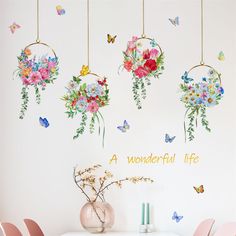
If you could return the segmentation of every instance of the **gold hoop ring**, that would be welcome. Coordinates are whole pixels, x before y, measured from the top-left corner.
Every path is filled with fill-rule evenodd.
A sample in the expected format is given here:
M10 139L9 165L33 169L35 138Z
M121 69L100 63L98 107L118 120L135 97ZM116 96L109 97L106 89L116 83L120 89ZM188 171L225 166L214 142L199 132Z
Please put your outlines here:
M148 41L156 40L145 36L143 36L139 38L138 37L137 41L140 40L150 40ZM156 44L158 45L156 45L159 49L162 56L163 52L159 44L157 42Z
M209 65L205 64L200 64L196 65L189 69L187 73L189 75L190 72L195 69L199 67L206 67L213 70L217 75L218 78L220 82L220 86L222 84L221 79L221 75L216 69Z
M26 46L24 50L34 45L39 45L39 44L47 47L51 50L55 57L56 59L57 57L57 56L53 48L47 44L42 42L35 42L33 43L32 43L27 46Z

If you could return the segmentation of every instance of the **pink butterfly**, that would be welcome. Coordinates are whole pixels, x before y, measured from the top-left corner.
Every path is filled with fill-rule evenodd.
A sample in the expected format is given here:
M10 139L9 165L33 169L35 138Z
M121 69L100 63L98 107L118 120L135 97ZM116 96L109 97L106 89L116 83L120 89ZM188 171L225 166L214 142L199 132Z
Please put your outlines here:
M14 22L13 24L9 26L10 29L12 34L15 33L16 29L20 29L18 28L22 27Z

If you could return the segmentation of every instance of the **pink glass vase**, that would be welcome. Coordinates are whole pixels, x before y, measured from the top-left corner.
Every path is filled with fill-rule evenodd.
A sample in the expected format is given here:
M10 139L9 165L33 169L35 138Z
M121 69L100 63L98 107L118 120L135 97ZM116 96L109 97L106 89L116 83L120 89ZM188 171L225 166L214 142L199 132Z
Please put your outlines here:
M82 225L84 229L91 233L102 233L109 229L113 226L114 222L114 213L113 209L109 203L96 201L97 202L88 202L81 208L80 215L80 220Z

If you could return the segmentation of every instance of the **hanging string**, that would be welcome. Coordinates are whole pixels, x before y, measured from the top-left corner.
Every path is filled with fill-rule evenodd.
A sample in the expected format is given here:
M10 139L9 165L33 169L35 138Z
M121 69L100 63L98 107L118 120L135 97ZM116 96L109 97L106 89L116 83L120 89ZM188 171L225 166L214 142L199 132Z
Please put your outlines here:
M39 33L39 0L37 0L37 14L36 12L37 16L37 34L36 43L39 43L40 42Z
M146 0L142 0L142 38L145 38L146 37L145 32L145 2L144 1Z
M201 58L200 65L204 65L204 13L203 9L204 11L203 7L204 9L203 4L203 0L201 0Z
M90 8L89 4L89 0L87 0L87 65L89 68L90 62L90 15L89 8Z

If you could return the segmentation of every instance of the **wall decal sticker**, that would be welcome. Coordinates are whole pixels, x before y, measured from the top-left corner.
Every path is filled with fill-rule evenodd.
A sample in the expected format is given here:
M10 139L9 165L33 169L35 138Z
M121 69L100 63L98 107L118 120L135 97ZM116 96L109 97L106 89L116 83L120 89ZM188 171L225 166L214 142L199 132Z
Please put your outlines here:
M52 57L45 55L37 58L34 54L33 56L30 49L31 44L24 49L18 57L18 67L15 72L15 76L21 80L23 85L21 93L22 97L22 102L20 114L19 119L23 119L27 110L28 106L29 97L28 93L29 91L29 87L33 87L35 91L35 95L37 104L40 104L41 100L40 90L45 91L47 84L53 84L56 79L57 79L59 67L58 66L58 59L56 55Z
M220 61L224 61L225 60L225 56L223 51L220 51L218 55L218 60Z
M21 28L22 27L18 24L14 22L13 24L9 26L11 33L14 34L17 29Z
M118 126L117 129L124 133L128 130L129 130L130 126L127 121L128 120L124 120L123 125L122 126Z
M49 127L49 123L47 119L48 118L44 118L40 117L39 120L40 125L45 128L48 128Z
M172 221L173 220L177 223L179 223L183 218L183 216L179 216L175 210L172 217Z
M100 111L101 108L107 106L109 103L109 92L107 80L105 76L102 77L95 73L91 72L90 67L90 2L91 1L87 0L87 64L82 66L79 76L73 76L73 78L66 87L67 91L66 95L61 99L65 101L66 113L69 118L74 118L76 115L81 114L81 119L79 128L77 128L76 133L73 137L73 139L79 138L84 132L87 125L87 121L89 114L91 117L89 126L90 134L94 133L95 129L96 122L98 126L98 134L100 135L102 128L102 145L104 148L105 128L105 121L101 112ZM85 78L86 82L81 81Z
M170 21L172 25L177 26L179 26L179 16L178 16L173 19L169 18L169 22Z
M60 15L64 15L65 13L65 9L62 8L62 6L58 5L56 7L57 14Z
M198 187L193 186L193 187L197 194L198 193L199 194L200 193L204 193L205 189L204 191L204 187L205 186L201 185Z
M184 117L184 128L185 142L194 140L195 136L194 135L195 130L198 126L198 120L200 117L201 124L206 130L210 132L209 124L206 113L208 107L212 107L219 104L219 102L222 98L224 91L221 81L221 74L216 71L212 66L205 64L204 59L204 29L203 0L199 0L201 1L201 56L200 63L194 66L189 70L184 72L181 78L184 82L180 84L180 88L182 92L182 95L180 99L184 104L186 109ZM195 79L191 78L190 73L196 72L198 70L204 70L208 70L208 74L203 76L195 75Z
M165 142L168 143L172 143L176 137L177 136L170 137L170 135L169 134L165 134Z
M106 106L109 104L109 93L108 84L106 83L106 79L104 76L103 78L93 73L89 72L89 68L86 66L82 66L81 73L78 77L74 76L72 80L69 83L67 87L67 91L66 95L62 99L65 101L66 113L68 116L68 118L75 118L79 113L83 117L81 118L80 127L76 130L76 134L74 135L73 139L77 139L81 135L84 133L87 124L87 120L90 113L91 117L89 126L90 134L94 133L96 122L98 125L98 132L100 136L101 125L103 122L103 140L104 142L105 128L104 119L99 109ZM87 81L96 79L96 81L91 83L86 82L82 82L82 77L87 76Z
M201 124L206 130L210 132L209 123L207 119L207 115L206 114L207 108L212 107L218 105L220 100L221 100L224 93L224 89L222 88L220 74L212 68L210 68L209 72L207 77L203 77L200 82L196 82L192 79L187 78L190 71L182 76L183 81L187 81L179 85L183 94L180 99L185 105L186 110L184 120L184 124L185 142L187 138L191 142L194 138L194 132L198 125L198 119L201 119Z
M111 42L112 44L115 43L115 40L117 36L118 35L112 36L109 34L107 34L107 41L110 45Z
M37 0L37 35L36 42L32 43L27 46L22 50L20 55L17 57L18 61L18 67L14 74L14 75L21 80L23 86L21 92L22 103L20 113L19 119L23 119L27 110L28 106L29 98L29 87L33 87L35 91L35 95L37 104L40 104L41 101L40 88L43 92L48 84L53 84L55 79L57 79L59 67L58 66L58 58L54 50L47 44L40 41L39 34L39 0ZM45 55L41 56L34 55L32 52L32 48L41 48L39 47L46 48L48 52Z
M133 85L132 89L133 95L134 100L138 109L141 109L142 107L141 99L146 99L146 86L152 85L150 78L158 78L162 73L164 69L164 55L161 48L158 44L155 39L147 37L145 34L144 23L144 13L145 13L144 9L145 5L144 6L144 0L142 2L142 20L143 28L141 37L133 36L131 40L128 42L126 50L123 53L124 59L122 67L128 72L132 74Z

